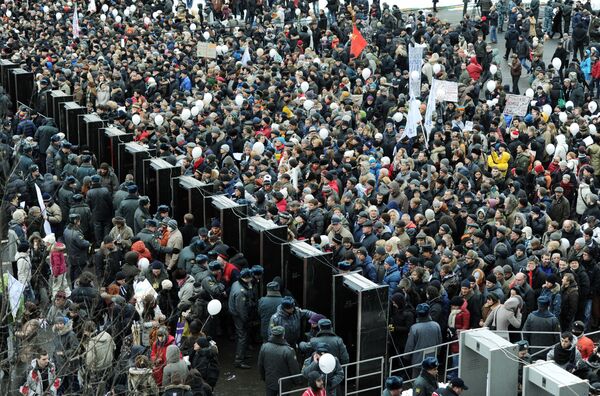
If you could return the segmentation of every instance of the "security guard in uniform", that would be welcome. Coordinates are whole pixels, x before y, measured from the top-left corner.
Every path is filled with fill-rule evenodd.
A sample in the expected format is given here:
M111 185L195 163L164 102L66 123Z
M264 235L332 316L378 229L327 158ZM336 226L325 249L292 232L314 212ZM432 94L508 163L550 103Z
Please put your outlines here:
M83 267L87 264L88 252L91 245L89 241L86 240L80 227L81 217L77 214L69 214L69 223L64 233L64 240L66 248L68 262L70 270L70 278L73 283L78 278L81 273Z
M413 396L429 396L438 389L438 381L437 379L439 363L436 357L428 357L423 360L422 365L421 373L415 380L413 384Z
M235 329L236 346L235 359L234 363L237 368L247 369L252 368L244 362L247 350L249 338L249 327L252 313L256 306L256 301L252 289L252 282L253 278L252 271L246 268L240 272L240 279L233 284L230 291L228 306L234 323Z

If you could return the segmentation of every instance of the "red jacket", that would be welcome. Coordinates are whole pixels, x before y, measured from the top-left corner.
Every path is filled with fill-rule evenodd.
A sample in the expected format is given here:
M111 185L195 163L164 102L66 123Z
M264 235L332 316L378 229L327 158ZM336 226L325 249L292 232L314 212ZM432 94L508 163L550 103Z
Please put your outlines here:
M53 250L50 254L50 264L51 262L52 275L56 277L67 272L66 262L63 250L64 246L62 243L58 242L55 246L63 245L63 249L59 250Z
M478 63L476 57L472 57L469 64L466 68L469 74L472 79L477 81L480 77L483 70L482 66Z
M458 340L459 334L462 330L468 330L470 327L470 313L467 308L467 302L466 299L460 309L460 312L456 315L455 319L454 328L456 331L455 335L452 339ZM452 353L459 353L459 342L455 342L450 345L450 349Z
M591 72L593 78L600 79L600 61L597 61L593 64Z
M171 335L167 335L167 338L163 344L159 343L158 340L153 343L151 353L151 360L154 364L153 371L153 375L156 382L159 387L162 386L163 370L167 363L166 352L169 345L175 345L175 338Z

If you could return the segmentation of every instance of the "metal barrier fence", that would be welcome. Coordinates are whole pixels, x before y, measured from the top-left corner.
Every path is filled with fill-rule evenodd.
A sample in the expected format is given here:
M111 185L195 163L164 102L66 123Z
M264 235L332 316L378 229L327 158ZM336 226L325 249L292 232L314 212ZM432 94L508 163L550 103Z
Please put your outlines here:
M439 378L441 382L447 382L449 371L458 370L458 367L453 366L453 358L458 357L459 353L450 353L450 345L459 341L451 341L431 347L425 348L408 353L401 354L388 358L388 376L398 375L404 378L404 384L411 384L416 378L415 372L420 371L421 366L421 362L414 364L408 364L412 355L416 353L426 355L436 355L441 361L440 368L443 368L443 375ZM559 337L561 332L549 332L503 331L495 330L493 332L507 339L511 338L520 340L525 339L524 335L529 333L534 334L552 334ZM538 356L547 352L556 344L549 346L529 345L530 356L534 359ZM589 337L600 334L600 330L584 334Z
M370 393L379 395L381 391L383 383L385 371L385 361L384 356L373 358L341 365L344 372L344 380L337 388L337 396L365 395ZM285 377L279 379L279 396L294 395L301 395L307 389L307 379L301 374Z

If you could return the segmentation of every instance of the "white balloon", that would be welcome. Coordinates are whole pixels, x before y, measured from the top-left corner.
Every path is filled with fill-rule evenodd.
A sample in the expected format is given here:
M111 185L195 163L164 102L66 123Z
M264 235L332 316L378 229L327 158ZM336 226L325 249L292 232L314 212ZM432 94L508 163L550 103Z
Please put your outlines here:
M536 100L532 100L530 103L530 104L532 107L537 105L537 101Z
M201 157L202 155L202 148L200 147L194 147L192 150L192 158L195 160Z
M129 8L130 12L133 13L136 11L137 7L135 5L131 5Z
M364 68L361 73L363 78L363 79L367 80L371 75L371 70L368 68Z
M157 126L161 126L162 125L164 121L164 117L161 115L159 114L155 116L154 121Z
M105 22L104 21L106 20L106 16L105 14L101 14L100 17L101 21Z
M591 101L588 105L588 108L591 113L593 113L597 110L598 106L596 102L595 101Z
M329 373L333 372L336 366L336 360L335 358L332 354L326 353L319 358L319 367L321 371L325 374L329 374Z
M306 81L305 81L301 83L301 88L302 92L306 93L309 89L309 83Z
M6 12L6 16L10 18L12 16L12 12L11 10L7 10Z
M208 303L207 307L208 313L212 316L218 315L220 312L222 308L222 306L221 302L217 299L213 299Z
M589 124L588 128L591 135L596 135L597 133L597 129L595 124Z
M113 9L111 13L112 13L113 17L116 17L118 15L118 11L117 9Z
M433 68L433 73L437 75L441 70L441 65L437 63L433 65L432 70Z
M579 130L579 125L576 123L572 123L569 128L570 131L574 136L575 134L576 136L580 129Z
M563 112L560 112L559 115L559 120L563 123L567 122L568 117L567 113Z
M311 100L306 100L303 105L304 109L308 111L312 109L314 105L314 102Z
M49 8L48 6L43 6L43 9L44 13L48 13L50 9Z
M118 23L120 23L122 21L122 17L118 15L115 17L115 21Z
M261 142L255 142L252 147L252 151L256 153L257 155L261 155L264 153L265 147L263 143Z
M269 51L269 55L272 59L273 58L278 55L277 54L276 48L275 50L274 48Z
M151 23L151 19L149 17L145 17L144 20L144 24L146 25L150 25Z
M487 82L486 86L489 92L496 90L496 82L497 81L491 80Z
M195 106L191 108L191 115L195 117L196 116L199 114L200 110L197 106Z
M493 98L495 99L492 99L492 102L494 106L498 104L499 100L497 98Z
M205 40L209 40L210 37L210 33L207 31L206 30L203 34L203 36Z
M493 102L491 100L487 100L486 103L488 107L492 107L493 106Z
M139 125L141 121L141 118L139 114L134 114L132 117L132 121L134 125Z
M552 112L552 106L548 104L545 104L542 109L542 112L547 115L550 116Z
M109 9L109 6L106 4L105 3L102 7L102 11L106 13Z
M127 18L130 14L130 11L127 7L124 11L124 14Z
M205 95L204 93L203 101L205 105L207 105L211 103L213 99L213 95L210 93L206 93Z
M204 108L204 102L200 100L199 100L195 102L195 107L197 107L201 112Z
M496 65L492 64L491 66L490 64L490 72L493 76L494 75L497 73L497 69L498 70Z
M569 109L574 107L574 103L571 101L567 101L565 104L565 108Z
M562 65L562 63L561 59L557 58L553 58L555 59L552 59L552 64L555 69L560 69Z
M187 120L191 117L191 113L190 109L186 108L184 108L181 113L181 116L182 120L186 121Z
M334 103L336 102L332 103L331 102L330 109L333 111L337 110L339 107L338 103Z
M236 105L241 106L243 105L244 99L243 95L239 94L237 96L236 94L235 101Z
M58 20L62 19L62 15L63 17L62 13L58 12L57 14L56 12L56 19ZM7 14L8 16L8 11Z
M525 93L525 97L526 96L530 98L533 98L535 94L534 90L532 88L528 88Z
M190 31L195 31L197 27L195 23L191 23L189 27Z
M300 16L301 12L302 11L298 8L295 9L295 14L296 16Z
M398 123L402 121L403 117L403 114L400 112L396 112L392 117L393 120Z
M415 70L412 73L411 71L410 77L413 81L417 81L418 80L420 76L420 72Z
M326 139L329 135L329 131L325 128L321 128L319 132L319 136L323 139Z
M260 48L259 47L256 51L256 53L258 57L262 57L264 54L264 49Z
M555 146L552 144L548 144L546 147L546 151L548 155L553 155L555 151Z

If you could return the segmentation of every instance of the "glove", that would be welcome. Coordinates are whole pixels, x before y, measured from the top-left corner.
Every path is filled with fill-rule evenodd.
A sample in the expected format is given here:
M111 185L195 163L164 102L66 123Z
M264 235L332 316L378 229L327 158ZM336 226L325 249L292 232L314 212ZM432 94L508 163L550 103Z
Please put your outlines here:
M180 253L180 249L176 248L173 248L172 250L172 254L178 254Z

